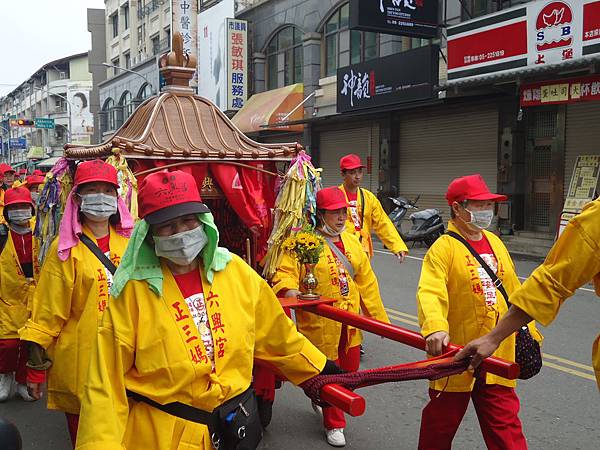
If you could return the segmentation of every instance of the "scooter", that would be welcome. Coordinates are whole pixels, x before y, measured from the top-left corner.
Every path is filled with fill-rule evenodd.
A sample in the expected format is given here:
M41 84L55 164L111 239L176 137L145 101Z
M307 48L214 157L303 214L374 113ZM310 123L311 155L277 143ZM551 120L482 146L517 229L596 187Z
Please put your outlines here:
M389 217L405 242L424 242L428 248L445 232L445 227L439 212L437 209L427 209L412 213L409 217L412 222L410 230L406 233L402 232L401 223L409 209L418 209L416 204L420 197L420 194L414 201L410 201L404 197L400 196L395 198L388 197L396 207L389 215Z

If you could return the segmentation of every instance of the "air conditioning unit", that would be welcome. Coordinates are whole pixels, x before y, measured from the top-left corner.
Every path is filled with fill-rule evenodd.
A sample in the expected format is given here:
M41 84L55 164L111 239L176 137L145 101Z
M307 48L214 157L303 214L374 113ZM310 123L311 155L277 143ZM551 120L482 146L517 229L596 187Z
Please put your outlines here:
M62 79L66 79L67 77L66 72L62 71L59 72L59 77L62 81Z

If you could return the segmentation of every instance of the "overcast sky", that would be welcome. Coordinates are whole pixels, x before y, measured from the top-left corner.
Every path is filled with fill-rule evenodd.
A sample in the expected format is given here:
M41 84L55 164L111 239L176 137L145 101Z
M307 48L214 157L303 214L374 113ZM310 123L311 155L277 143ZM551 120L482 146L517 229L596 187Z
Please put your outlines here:
M0 38L3 60L0 66L0 97L8 93L21 83L46 63L69 55L87 51L91 49L91 38L87 28L87 8L104 8L104 0L0 0Z

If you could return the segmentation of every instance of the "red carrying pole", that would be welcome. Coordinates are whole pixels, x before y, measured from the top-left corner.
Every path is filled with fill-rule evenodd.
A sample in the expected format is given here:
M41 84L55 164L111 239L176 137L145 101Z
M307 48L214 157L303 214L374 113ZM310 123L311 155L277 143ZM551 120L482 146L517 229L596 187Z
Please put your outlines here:
M299 308L317 315L331 319L375 334L410 346L418 349L425 350L425 340L419 333L394 325L383 322L340 309L326 303L330 303L329 299L323 298L323 303L319 303L311 302L311 304L304 306L301 301L294 305L287 305L295 308ZM508 379L518 379L520 369L518 364L494 357L490 357L485 359L480 366L482 370L502 377ZM461 346L450 344L446 350L461 349Z
M361 396L337 384L327 384L320 390L320 398L327 403L341 409L348 414L355 417L363 414L366 407L365 399Z

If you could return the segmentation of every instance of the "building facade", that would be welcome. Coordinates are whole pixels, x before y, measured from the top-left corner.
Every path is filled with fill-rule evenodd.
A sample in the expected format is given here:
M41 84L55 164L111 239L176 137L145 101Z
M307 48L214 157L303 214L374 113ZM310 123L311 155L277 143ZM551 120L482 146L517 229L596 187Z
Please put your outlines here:
M21 84L0 100L0 112L4 141L3 160L14 164L23 165L28 161L37 162L44 166L52 166L54 161L63 154L63 145L68 142L91 143L94 127L93 116L90 110L90 93L92 89L92 77L89 71L88 60L88 53L81 53L47 63ZM52 119L54 128L38 128L34 126L18 126L18 119L33 121L37 119ZM6 142L9 135L11 139L10 143ZM8 151L9 145L11 151L9 156Z

